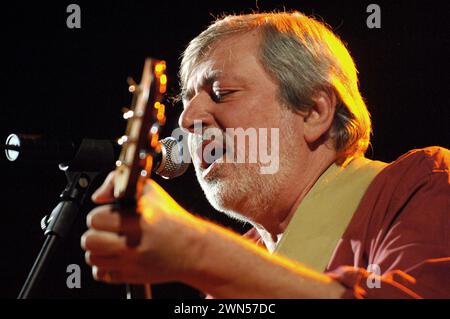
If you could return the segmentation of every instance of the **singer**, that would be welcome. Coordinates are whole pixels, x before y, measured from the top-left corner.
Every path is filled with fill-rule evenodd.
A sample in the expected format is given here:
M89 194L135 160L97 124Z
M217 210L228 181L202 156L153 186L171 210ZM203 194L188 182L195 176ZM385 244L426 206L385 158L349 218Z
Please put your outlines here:
M122 218L107 205L99 206L87 216L89 230L82 236L81 243L96 280L110 283L152 283L180 281L200 289L211 298L450 298L449 195L449 150L438 147L412 150L390 164L366 159L364 155L370 143L371 127L370 116L359 90L356 66L344 44L323 23L297 12L230 16L220 19L191 41L184 53L180 71L184 109L179 121L180 127L189 133L189 147L198 180L209 202L218 210L252 224L254 228L242 238L229 230L194 216L181 207L154 181L148 181L146 195L140 198L138 223ZM228 128L279 128L279 169L272 174L260 174L261 163L231 163L217 159L211 164L204 160L202 151L211 141L194 130L194 121L200 121L204 128L213 128L224 132ZM112 201L114 174L110 174L103 185L93 196L95 203L102 204ZM141 244L136 248L128 248L123 233L141 232Z

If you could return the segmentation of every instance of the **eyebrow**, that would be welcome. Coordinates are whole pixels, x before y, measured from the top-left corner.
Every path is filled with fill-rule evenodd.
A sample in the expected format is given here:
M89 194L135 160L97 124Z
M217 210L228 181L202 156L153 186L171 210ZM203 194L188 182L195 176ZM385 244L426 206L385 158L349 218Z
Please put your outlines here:
M205 69L202 73L201 71L201 76L200 76L194 81L194 85L187 87L183 88L181 94L182 99L184 100L189 99L195 89L195 87L201 87L207 84L210 84L217 80L223 73L221 70L216 70L209 68Z
M197 83L198 84L201 86L206 85L204 84L209 84L217 80L223 73L222 71L218 70L213 70L209 69L203 73L201 77Z

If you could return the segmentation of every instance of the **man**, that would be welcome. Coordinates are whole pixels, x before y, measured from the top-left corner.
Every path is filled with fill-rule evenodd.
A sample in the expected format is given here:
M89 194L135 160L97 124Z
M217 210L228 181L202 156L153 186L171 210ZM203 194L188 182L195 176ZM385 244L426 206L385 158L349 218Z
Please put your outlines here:
M357 73L352 59L342 42L322 23L298 13L274 13L226 17L216 22L191 42L184 54L180 71L184 108L179 125L189 133L189 147L198 180L207 198L216 209L252 224L254 228L243 238L221 227L189 214L153 181L149 181L146 194L138 204L140 215L138 224L125 221L107 205L98 207L89 214L87 222L90 229L81 237L87 263L93 266L94 278L113 283L154 283L168 281L181 281L193 286L216 298L363 298L450 297L449 203L448 150L435 147L410 152L389 165L364 158L371 132L370 116L358 89ZM267 147L279 153L279 169L272 174L261 174L262 162L250 162L251 151L245 153L245 163L226 161L225 155L210 163L204 159L204 149L212 142L203 135L205 129L213 129L223 132L228 128L279 128L279 147ZM110 174L104 184L92 197L98 204L111 202L114 175ZM141 244L136 248L127 247L124 233L141 231ZM225 145L226 153L240 153L242 149ZM194 128L199 121L202 125L200 132Z

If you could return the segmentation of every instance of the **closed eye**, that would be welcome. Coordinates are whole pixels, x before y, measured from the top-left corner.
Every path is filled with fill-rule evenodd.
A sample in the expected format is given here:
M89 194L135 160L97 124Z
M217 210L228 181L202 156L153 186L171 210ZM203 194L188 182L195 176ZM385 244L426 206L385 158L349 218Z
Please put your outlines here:
M235 90L214 90L211 95L212 98L214 102L219 103L224 101L224 98L230 95L235 92L237 91Z

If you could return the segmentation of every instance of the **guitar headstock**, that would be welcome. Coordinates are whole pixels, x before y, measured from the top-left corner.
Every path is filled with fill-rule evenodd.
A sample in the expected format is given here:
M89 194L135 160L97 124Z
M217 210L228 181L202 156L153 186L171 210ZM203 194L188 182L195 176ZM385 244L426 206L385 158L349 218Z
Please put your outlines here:
M153 164L153 159L155 154L161 152L161 146L159 142L160 131L166 120L165 113L165 106L162 102L163 95L166 91L167 85L166 65L165 61L146 58L144 67L140 84L136 84L132 79L128 78L129 90L133 95L131 107L124 112L124 117L127 121L127 127L125 135L121 137L118 141L122 148L119 158L116 164L114 195L116 199L128 201L134 201L140 197L146 178L150 176Z

